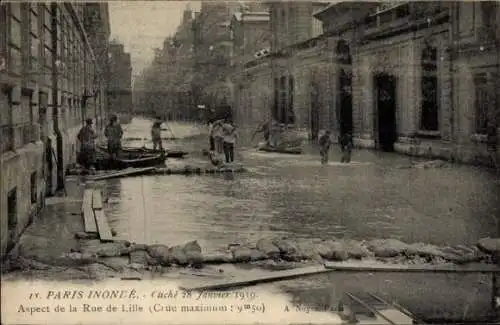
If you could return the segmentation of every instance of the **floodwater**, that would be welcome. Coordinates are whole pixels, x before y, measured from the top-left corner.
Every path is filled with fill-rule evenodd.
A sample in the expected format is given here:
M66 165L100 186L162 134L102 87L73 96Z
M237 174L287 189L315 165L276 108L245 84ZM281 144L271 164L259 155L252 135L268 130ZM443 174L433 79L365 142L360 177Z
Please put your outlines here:
M409 158L404 156L366 151L355 151L351 165L339 164L339 154L332 151L329 166L321 166L317 155L286 155L258 152L251 148L238 150L239 161L250 171L242 174L193 176L167 175L116 179L108 182L107 190L110 201L108 216L120 236L137 242L177 244L196 239L205 247L226 247L228 243L254 241L265 236L285 235L322 238L345 237L359 239L382 238L397 238L407 242L424 242L441 245L474 244L479 238L497 235L497 227L499 187L487 171L467 166L455 166L450 168L420 169L399 168L410 164ZM172 149L187 148L195 158L202 159L200 154L207 141L197 139L165 141L165 147ZM125 126L125 137L149 137L149 121L135 118L131 125ZM171 128L177 137L197 135L202 128L188 124L172 123Z
M397 238L407 242L424 242L441 245L473 244L482 237L498 235L499 187L489 172L471 166L457 166L433 169L417 169L399 168L411 164L411 157L364 150L355 150L352 164L339 164L340 156L334 149L328 166L321 166L313 147L308 154L295 156L256 152L254 148L238 148L237 159L250 171L242 174L189 176L167 175L116 179L107 182L106 189L109 201L106 214L119 237L140 243L180 244L197 239L205 250L224 248L231 243L255 242L261 237L284 235L319 238L344 237L359 239L384 238ZM468 278L456 278L432 276L437 288L427 288L427 293L421 293L429 277L414 276L410 279L401 276L377 277L339 275L338 281L323 277L283 283L287 292L293 292L295 298L318 303L323 295L330 301L333 293L355 283L359 290L376 290L386 292L413 306L416 312L439 315L446 313L435 305L469 292L482 283L478 295L479 302L473 305L483 311L488 301L488 279ZM172 149L186 148L196 158L201 159L201 150L206 148L209 140L196 136L204 127L172 122L171 127L176 137L190 137L185 140L165 141L165 147ZM125 137L149 137L150 120L136 118L125 129ZM462 316L472 313L471 301L465 301L459 311ZM419 306L414 299L425 299L435 299L428 307ZM464 286L464 292L447 290ZM140 140L129 145L145 145ZM410 291L405 285L411 282L413 286ZM452 300L451 313L455 312ZM444 296L448 291L451 297Z

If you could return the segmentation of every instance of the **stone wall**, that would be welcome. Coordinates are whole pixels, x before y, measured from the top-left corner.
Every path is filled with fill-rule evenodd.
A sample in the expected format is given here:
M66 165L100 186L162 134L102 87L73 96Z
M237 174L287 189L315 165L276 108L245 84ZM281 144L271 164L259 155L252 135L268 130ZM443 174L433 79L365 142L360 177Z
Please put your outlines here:
M40 140L40 129L38 118L38 87L26 88L22 91L20 86L16 85L10 90L11 104L2 108L12 111L13 149L5 152L0 156L1 175L0 194L0 223L1 234L0 257L5 255L9 241L15 241L18 236L41 206L43 201L44 195L43 191L45 187L43 170L44 148L43 144ZM9 198L12 193L15 199L11 202ZM27 92L31 92L31 96L26 96Z
M477 134L475 127L476 112L475 111L475 97L474 74L485 72L495 72L496 58L497 53L493 50L482 52L475 48L463 53L454 61L454 69L455 73L453 81L455 87L454 102L455 109L456 155L458 160L468 163L488 163L488 154L486 144L486 136L481 134Z

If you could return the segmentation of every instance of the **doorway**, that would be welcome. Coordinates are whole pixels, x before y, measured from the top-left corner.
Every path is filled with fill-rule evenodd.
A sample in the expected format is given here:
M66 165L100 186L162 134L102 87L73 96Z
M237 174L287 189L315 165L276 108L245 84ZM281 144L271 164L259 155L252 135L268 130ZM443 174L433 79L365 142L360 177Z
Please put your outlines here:
M340 130L340 134L344 136L347 132L352 134L353 129L352 102L352 79L350 74L345 72L342 68L339 78L340 110L339 118Z
M320 113L319 115L320 104L318 86L315 82L311 84L311 90L310 94L311 98L310 117L311 139L311 140L315 141L318 139L319 127L319 121Z
M375 100L377 121L376 119L377 131L377 142L380 149L384 151L394 151L394 144L397 139L396 110L396 80L394 76L386 74L377 74L374 81L376 95Z

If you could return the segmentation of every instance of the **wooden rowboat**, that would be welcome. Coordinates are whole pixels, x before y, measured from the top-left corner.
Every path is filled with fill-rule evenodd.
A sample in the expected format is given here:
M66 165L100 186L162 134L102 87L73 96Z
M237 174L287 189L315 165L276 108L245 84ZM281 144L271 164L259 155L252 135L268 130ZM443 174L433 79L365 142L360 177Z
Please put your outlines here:
M134 158L138 156L144 156L164 154L166 158L182 158L188 154L187 152L179 150L155 150L150 148L142 147L141 148L135 147L122 147L120 156L124 155L130 157ZM99 146L98 149L107 152L107 148L104 146Z
M293 147L289 148L283 147L277 147L263 146L259 148L259 151L270 152L288 154L301 154L303 153L303 149L299 147Z
M161 154L161 153L165 154L166 158L182 158L188 154L187 152L179 150L156 150L148 148L142 147L143 148L125 147L121 149L124 153L139 154L137 153L144 154Z
M166 156L163 152L157 153L133 152L122 149L117 158L111 159L110 155L107 152L106 148L98 147L96 155L96 169L101 170L111 170L131 168L139 168L163 166L166 158Z

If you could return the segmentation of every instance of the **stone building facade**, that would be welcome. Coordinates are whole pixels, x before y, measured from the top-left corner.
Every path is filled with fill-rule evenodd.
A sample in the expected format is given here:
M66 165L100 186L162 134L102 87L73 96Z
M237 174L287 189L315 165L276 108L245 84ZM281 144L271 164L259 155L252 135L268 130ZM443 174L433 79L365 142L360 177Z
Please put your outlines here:
M255 127L260 123L268 118L267 112L261 108L268 107L270 103L269 99L272 94L269 90L271 86L270 82L271 80L269 65L264 64L254 68L249 68L247 72L250 79L245 75L240 75L234 74L231 79L233 86L233 117L238 125L244 125L250 129ZM232 66L235 71L241 71L245 69L245 64L250 61L254 60L259 56L265 56L270 51L271 43L271 34L269 22L269 13L265 11L250 11L250 8L244 7L241 12L236 12L233 16L230 27L232 36L233 49L232 54ZM251 8L255 10L263 10L260 8ZM254 96L255 93L260 93L260 96Z
M195 73L194 68L195 61L194 55L193 24L194 14L188 3L183 13L183 17L174 35L165 38L162 48L156 50L154 60L134 81L133 92L134 110L152 116L160 116L170 120L194 119L195 115L194 107L195 107L192 91L192 84Z
M96 106L83 104L93 86L95 63L93 52L83 25L84 12L82 5L57 3L11 3L0 4L0 126L1 134L0 171L1 175L0 194L1 237L0 256L4 255L24 228L43 205L44 196L53 194L57 189L64 188L65 167L76 160L76 134L87 116L95 118Z
M235 113L239 116L243 127L247 124L251 124L250 128L254 128L266 120L272 119L282 122L307 133L309 129L309 119L310 106L307 102L310 97L310 84L308 80L313 76L318 79L325 71L323 62L314 59L326 56L319 50L310 45L322 31L321 21L312 16L314 12L326 6L324 3L300 2L266 2L269 14L270 46L270 53L256 59L248 56L248 60L237 67L232 78L235 85ZM326 100L326 95L320 99L318 90L316 100Z
M109 47L109 73L108 78L109 78L108 101L109 112L118 113L131 114L133 109L132 90L132 71L131 58L130 54L125 52L123 44L116 43L112 42Z
M91 95L86 101L93 101L98 110L95 115L96 123L96 128L100 129L103 128L106 122L106 114L108 111L108 99L110 66L109 63L109 43L110 33L109 10L108 4L104 2L93 3L89 2L83 6L83 16L84 26L90 43L92 47L97 65L96 66L95 82L96 86Z
M270 117L308 131L310 139L315 139L321 129L331 129L336 134L352 132L357 146L469 162L487 162L485 129L488 121L498 116L499 80L499 6L497 2L396 2L379 3L369 2L341 2L329 5L312 13L308 3L292 4L302 16L287 31L287 18L294 15L279 10L291 10L290 3L272 5L270 13L273 47L269 56L247 63L247 68L237 74L247 77L249 83L258 76L270 65L274 91ZM300 21L310 19L312 15L321 21L323 29L320 35L307 34L311 29L300 30ZM258 92L253 94L252 101L257 101Z
M229 79L232 69L231 65L232 51L231 33L229 28L233 14L239 10L242 4L235 2L202 1L200 12L198 12L193 22L194 40L194 58L195 62L194 66L196 74L193 80L192 87L196 105L203 105L209 108L215 108L230 105L233 91L232 84Z

